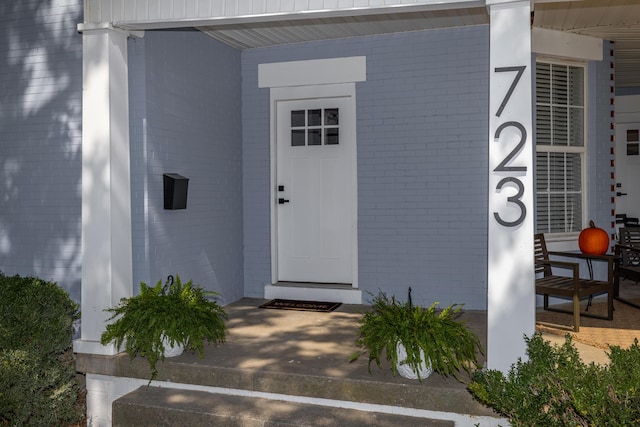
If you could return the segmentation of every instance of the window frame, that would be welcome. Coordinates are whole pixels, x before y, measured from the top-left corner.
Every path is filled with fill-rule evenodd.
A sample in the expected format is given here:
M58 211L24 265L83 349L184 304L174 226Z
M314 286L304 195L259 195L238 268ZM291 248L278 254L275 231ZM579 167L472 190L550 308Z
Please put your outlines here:
M537 186L537 176L538 172L537 161L537 157L538 153L566 153L579 154L581 159L581 168L580 172L581 188L581 220L583 229L589 218L588 211L588 190L589 184L587 179L588 175L587 171L589 158L589 149L590 145L587 119L589 115L588 92L588 63L581 61L540 55L536 57L535 62L536 69L534 74L536 78L534 85L534 111L536 114L534 125L535 129L534 152L534 181L536 188L534 191L534 200L535 218L534 223L535 231L545 233L548 241L561 241L576 240L581 230L558 232L554 232L543 230L538 230L538 218L537 199L538 195ZM539 63L582 68L583 72L583 146L538 145L537 140L537 109L538 105L537 96L538 85L537 84L537 67Z

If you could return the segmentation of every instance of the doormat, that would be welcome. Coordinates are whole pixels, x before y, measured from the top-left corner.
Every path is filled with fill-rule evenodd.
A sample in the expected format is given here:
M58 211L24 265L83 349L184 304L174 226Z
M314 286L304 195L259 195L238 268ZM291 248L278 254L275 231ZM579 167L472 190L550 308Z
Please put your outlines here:
M329 312L333 311L341 305L341 303L332 302L310 301L289 300L283 299L275 299L258 306L261 308L278 309L289 310L323 312Z

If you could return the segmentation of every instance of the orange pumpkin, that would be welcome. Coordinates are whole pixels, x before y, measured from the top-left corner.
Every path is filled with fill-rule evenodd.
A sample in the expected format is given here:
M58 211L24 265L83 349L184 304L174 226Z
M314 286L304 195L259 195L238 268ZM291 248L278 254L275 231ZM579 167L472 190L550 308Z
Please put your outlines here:
M601 255L606 253L609 248L609 238L607 232L600 228L596 227L593 221L590 221L590 227L582 230L579 236L579 248L583 253L591 255Z

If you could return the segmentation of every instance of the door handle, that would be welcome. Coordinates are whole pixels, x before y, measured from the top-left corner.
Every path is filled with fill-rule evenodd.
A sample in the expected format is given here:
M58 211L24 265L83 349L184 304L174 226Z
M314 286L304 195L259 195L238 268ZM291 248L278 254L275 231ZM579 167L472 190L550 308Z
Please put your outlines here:
M289 203L289 200L282 198L278 198L278 204L282 204Z
M618 192L617 191L616 196L626 196L627 194L628 193Z

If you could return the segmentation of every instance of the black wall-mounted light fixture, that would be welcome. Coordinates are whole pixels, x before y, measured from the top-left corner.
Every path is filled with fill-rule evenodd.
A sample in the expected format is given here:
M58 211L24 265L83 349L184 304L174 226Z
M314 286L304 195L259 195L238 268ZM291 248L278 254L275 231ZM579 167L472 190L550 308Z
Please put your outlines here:
M164 209L171 210L186 209L188 186L189 179L178 174L172 173L163 173L164 195Z

